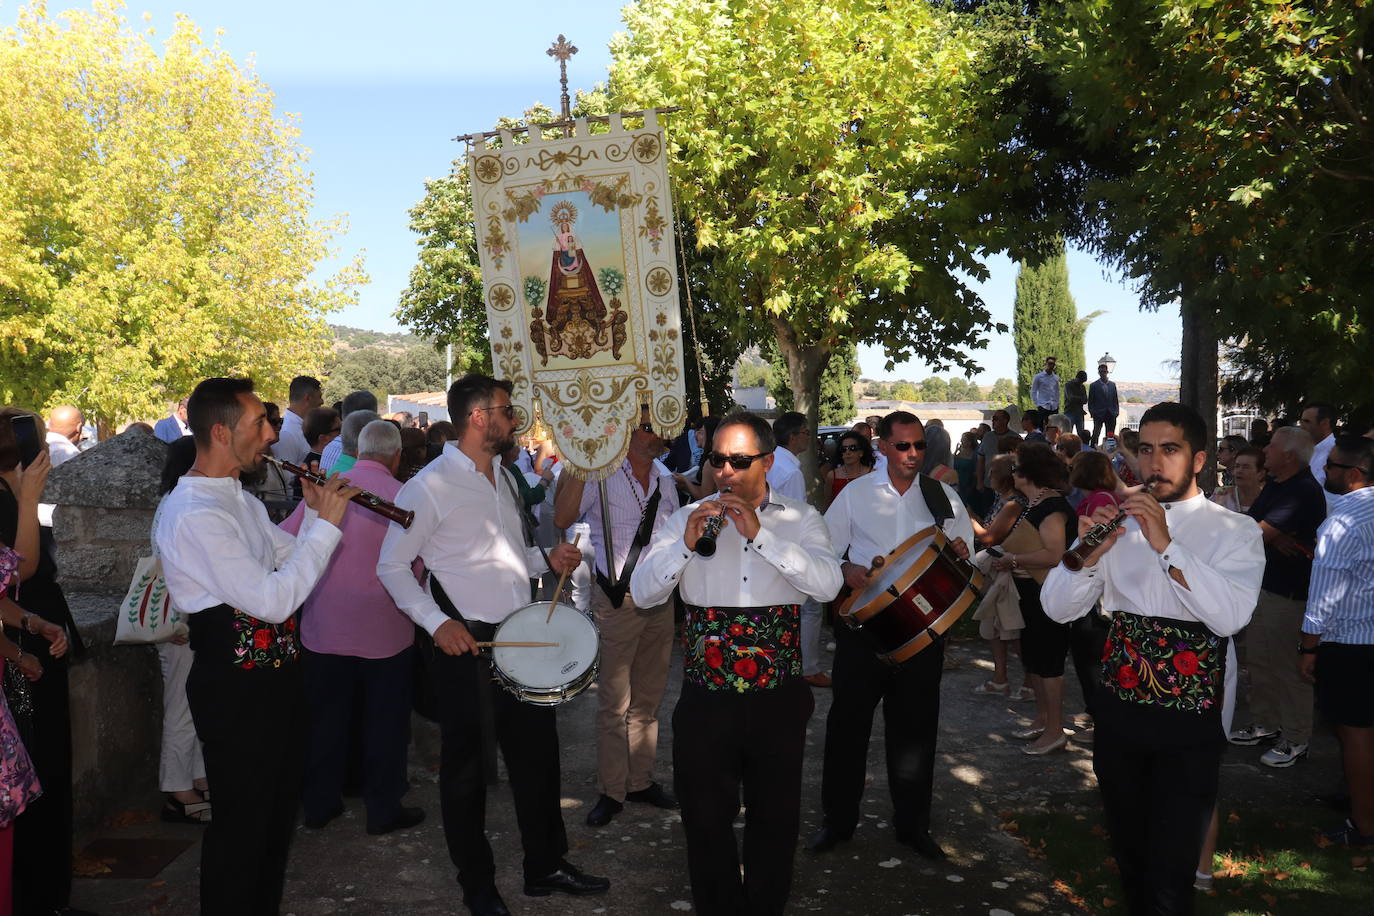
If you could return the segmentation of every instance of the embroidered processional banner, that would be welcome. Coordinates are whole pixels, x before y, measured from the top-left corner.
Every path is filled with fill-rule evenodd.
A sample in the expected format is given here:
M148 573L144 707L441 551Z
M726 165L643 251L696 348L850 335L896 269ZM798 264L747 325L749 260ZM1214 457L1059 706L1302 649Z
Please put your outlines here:
M663 135L653 112L645 112L643 129L624 130L620 116L612 116L609 133L590 135L586 121L577 121L571 137L547 140L530 131L530 143L515 145L511 133L501 132L501 149L490 149L480 142L470 148L468 160L495 376L512 381L521 431L542 419L569 469L583 479L600 480L620 466L645 403L656 431L669 438L682 430L686 411L675 245Z

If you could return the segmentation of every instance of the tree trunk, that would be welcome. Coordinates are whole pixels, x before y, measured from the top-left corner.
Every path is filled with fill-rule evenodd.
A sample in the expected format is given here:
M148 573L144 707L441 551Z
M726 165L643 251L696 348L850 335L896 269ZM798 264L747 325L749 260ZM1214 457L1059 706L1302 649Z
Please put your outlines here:
M821 375L830 359L830 348L819 344L800 345L795 329L782 317L773 317L778 348L787 365L795 409L806 416L809 427L813 433L817 430ZM817 455L813 447L799 456L811 503L818 506L824 505L820 498L821 483L817 474Z
M1218 344L1215 307L1210 304L1185 296L1181 302L1182 332L1180 378L1180 402L1196 409L1201 414L1207 430L1206 447L1209 455L1199 478L1199 484L1209 496L1215 487L1216 479L1215 451L1219 387Z

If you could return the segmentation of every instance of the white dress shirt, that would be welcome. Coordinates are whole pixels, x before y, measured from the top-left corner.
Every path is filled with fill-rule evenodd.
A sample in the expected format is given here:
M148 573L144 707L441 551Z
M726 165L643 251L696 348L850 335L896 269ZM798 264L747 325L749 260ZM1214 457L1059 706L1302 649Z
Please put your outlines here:
M1334 432L1315 444L1310 463L1310 468L1318 483L1324 485L1326 477L1325 464L1334 445ZM1328 515L1334 510L1338 496L1325 490L1323 485L1323 491L1326 503Z
M665 602L679 584L684 603L705 607L765 607L803 603L808 597L827 602L837 594L843 581L822 517L808 504L772 493L758 512L761 528L755 539L747 541L732 524L726 524L719 533L717 553L706 559L687 548L683 539L688 517L701 503L693 503L675 512L657 531L631 576L631 594L637 607L651 607Z
M292 410L287 408L282 414L282 424L277 442L272 445L272 452L277 458L298 465L303 465L305 458L311 451L303 431L303 419Z
M46 441L48 445L51 465L55 468L80 454L80 451L66 436L50 431L46 435Z
M773 451L774 463L767 473L766 479L771 492L802 502L806 501L805 483L800 462L796 455L788 448L780 446Z
M625 459L618 471L604 479L614 552L616 575L622 572L644 512L656 489L661 495L649 537L679 508L677 491L670 471L656 459L652 463L649 490L644 490L633 476L629 461ZM598 485L589 482L585 485L578 516L590 525L590 538L594 547L597 569L609 577L605 561L606 556Z
M1066 623L1084 616L1100 598L1105 612L1124 611L1133 614L1202 623L1219 636L1232 636L1248 623L1255 608L1266 561L1259 526L1249 517L1228 511L1199 493L1190 499L1164 504L1171 542L1161 555L1150 546L1134 518L1122 525L1126 532L1095 565L1074 574L1061 565L1051 570L1041 590L1042 605L1050 619ZM1187 589L1169 575L1170 566L1179 570L1188 583Z
M935 520L926 503L918 481L913 481L905 493L898 493L888 475L875 472L856 479L844 487L832 503L825 516L835 553L844 560L847 551L849 561L868 568L875 556L885 556L918 530L934 524ZM941 526L950 539L962 538L972 554L976 546L970 517L957 493L948 485L940 483L949 498L954 515Z
M319 580L342 534L336 526L317 518L307 521L296 538L271 523L262 502L244 491L237 478L185 476L163 501L154 537L172 602L180 613L195 613L224 603L267 623L282 623L298 610Z
M169 444L183 437L192 434L189 426L176 415L171 415L158 421L154 428L154 436L160 440Z
M1060 407L1060 380L1057 373L1052 373L1042 370L1033 377L1031 395L1032 402L1039 408L1048 409L1058 413Z
M410 529L393 524L382 543L376 574L401 610L432 635L449 617L416 579L411 565L418 556L465 619L499 624L512 612L530 603L530 580L548 569L537 547L525 547L521 506L513 483L496 462L492 462L495 482L477 470L475 463L452 442L448 442L441 455L403 485L393 502L416 513Z

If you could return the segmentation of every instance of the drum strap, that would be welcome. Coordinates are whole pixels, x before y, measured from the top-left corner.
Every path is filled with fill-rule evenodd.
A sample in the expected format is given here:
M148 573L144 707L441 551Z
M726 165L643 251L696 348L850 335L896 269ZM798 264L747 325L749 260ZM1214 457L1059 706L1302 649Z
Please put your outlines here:
M660 483L646 505L625 563L617 580L614 584L600 570L596 570L596 580L614 608L620 608L629 589L629 581L638 559L650 536L662 494L662 485L660 477ZM612 565L608 556L608 567Z
M938 527L942 527L945 522L954 517L952 506L944 487L939 481L923 473L917 475L923 498L934 520L934 524Z

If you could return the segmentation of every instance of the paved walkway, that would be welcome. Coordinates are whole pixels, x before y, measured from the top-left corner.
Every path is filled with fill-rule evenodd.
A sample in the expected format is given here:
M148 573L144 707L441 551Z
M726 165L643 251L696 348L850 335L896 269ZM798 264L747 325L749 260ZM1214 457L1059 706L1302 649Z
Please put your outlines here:
M1077 735L1066 752L1038 758L1026 757L1008 731L1029 722L1032 704L972 695L971 689L991 673L986 649L977 641L952 646L944 682L933 835L950 853L949 861L933 865L894 841L881 751L882 715L876 718L863 823L852 841L819 858L799 849L789 912L832 914L977 914L981 916L1076 913L1076 909L1054 892L1043 862L1029 857L1022 844L999 829L1011 811L1051 807L1061 810L1096 808L1097 798L1092 774L1090 732ZM611 892L595 898L526 898L520 890L520 853L509 789L504 782L491 792L487 811L502 895L516 914L662 914L692 910L680 818L643 805L632 805L607 828L590 829L583 820L595 798L594 694L590 691L560 709L565 814L571 846L570 859L592 873L610 876ZM321 831L299 828L290 863L283 914L465 914L443 840L437 792L437 728L417 718L407 803L425 808L428 820L413 830L384 837L367 837L361 799L349 799L347 813ZM195 914L199 843L150 880L77 879L73 904L105 914ZM1225 796L1263 801L1295 800L1300 792L1331 791L1340 779L1334 739L1318 735L1309 760L1286 772L1258 766L1258 749L1231 748L1222 771ZM803 794L803 836L820 825L821 752L831 691L816 690L816 713L809 723ZM675 653L673 677L665 704L660 756L663 781L671 784L671 711L678 689L680 665ZM152 822L107 829L101 836L198 836L201 828ZM1082 710L1071 675L1068 714ZM157 794L131 802L156 811Z

